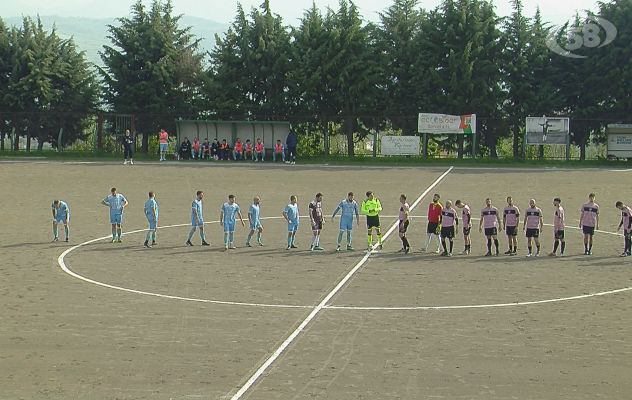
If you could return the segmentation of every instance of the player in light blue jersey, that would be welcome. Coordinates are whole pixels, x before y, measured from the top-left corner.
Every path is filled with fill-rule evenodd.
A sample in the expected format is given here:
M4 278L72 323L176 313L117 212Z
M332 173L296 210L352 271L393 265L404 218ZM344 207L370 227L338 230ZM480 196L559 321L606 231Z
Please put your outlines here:
M123 212L124 208L129 204L126 198L122 194L118 193L116 188L111 188L111 194L102 200L101 204L109 207L110 211L110 221L112 229L112 243L116 242L121 243Z
M299 212L296 195L292 195L290 198L290 203L287 205L282 213L288 224L288 242L287 249L296 248L295 241L296 233L298 228L299 222Z
M256 239L258 246L263 246L261 237L262 235L263 229L260 218L260 199L257 195L253 200L253 204L250 206L248 214L249 223L250 227L250 231L246 243L246 247L251 247L250 241L255 232L257 233Z
M66 202L59 200L54 200L51 206L52 207L53 221L52 220L54 237L53 240L54 242L58 241L58 224L62 223L64 224L65 240L67 243L69 240L69 231L70 211L68 206Z
M223 204L220 210L220 224L223 225L224 233L224 240L225 250L235 249L234 240L234 236L236 220L236 216L239 216L242 226L245 226L239 205L235 201L235 196L231 194L228 197L228 202Z
M347 251L353 251L352 242L353 216L356 216L356 223L359 227L359 210L358 205L354 199L354 195L353 192L349 192L347 198L341 201L335 210L332 216L332 222L337 214L341 210L340 225L340 229L337 240L337 246L336 251L340 251L343 237L346 231Z
M199 229L201 241L203 246L208 246L211 244L206 241L205 237L204 228L203 212L202 201L204 195L203 191L196 191L196 197L192 203L192 213L191 217L192 221L192 227L188 236L186 243L186 245L193 246L191 240L196 230Z
M149 191L149 199L145 202L144 207L144 212L149 224L149 227L144 244L145 247L150 248L156 244L156 233L158 222L159 206L155 198L154 192ZM151 239L151 245L148 243Z

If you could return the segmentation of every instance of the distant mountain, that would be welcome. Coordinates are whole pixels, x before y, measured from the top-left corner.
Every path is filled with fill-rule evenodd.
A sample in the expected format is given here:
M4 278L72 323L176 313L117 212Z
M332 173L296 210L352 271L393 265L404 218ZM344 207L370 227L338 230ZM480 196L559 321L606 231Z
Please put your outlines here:
M116 20L112 18L91 18L71 17L49 16L40 16L45 28L49 30L55 25L58 33L60 37L67 38L73 37L75 42L79 49L86 52L86 56L89 61L95 64L102 65L98 52L102 50L103 45L110 43L107 37L108 34L107 25L116 24ZM183 16L180 21L182 26L191 26L193 34L198 38L203 39L200 43L200 52L210 51L214 47L216 33L220 34L224 32L228 29L228 25L197 17L189 16ZM22 17L1 18L9 25L22 25Z

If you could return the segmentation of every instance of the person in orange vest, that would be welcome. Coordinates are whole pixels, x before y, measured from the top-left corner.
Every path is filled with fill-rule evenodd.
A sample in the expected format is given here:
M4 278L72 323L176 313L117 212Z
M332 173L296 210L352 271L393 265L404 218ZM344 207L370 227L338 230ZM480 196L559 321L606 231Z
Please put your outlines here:
M223 139L221 144L220 145L220 160L228 160L229 158L230 147L229 146L226 140L227 139Z
M250 160L254 159L253 152L253 147L251 142L250 139L247 139L245 143L244 152L244 159L249 160Z
M192 149L192 158L195 159L202 158L200 157L201 153L200 151L201 149L201 144L198 137L196 137L193 142Z
M258 162L264 162L265 158L265 150L264 145L261 139L257 137L257 141L255 145L255 161Z
M282 140L277 140L277 141L274 148L273 161L276 161L277 157L281 157L282 162L285 162L285 148L281 141Z
M243 160L243 144L239 138L237 138L237 139L234 146L234 160L239 161L239 160Z
M160 152L160 161L165 161L166 159L166 155L168 148L168 133L163 129L162 128L159 134Z

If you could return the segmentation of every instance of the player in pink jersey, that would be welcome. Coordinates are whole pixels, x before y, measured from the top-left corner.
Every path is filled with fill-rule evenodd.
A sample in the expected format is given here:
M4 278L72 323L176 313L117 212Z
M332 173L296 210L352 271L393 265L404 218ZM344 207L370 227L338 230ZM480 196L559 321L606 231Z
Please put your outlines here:
M582 205L580 217L580 222L579 227L583 230L584 238L585 255L592 255L593 236L596 229L599 229L599 205L594 202L595 197L595 193L589 193L589 202Z
M523 231L526 231L526 236L528 240L528 252L527 257L531 257L533 255L532 250L532 240L536 243L536 250L535 257L539 256L540 250L539 234L543 226L543 221L542 210L536 206L536 202L535 199L530 199L529 204L529 208L526 209L524 218Z
M402 242L402 249L399 251L407 254L410 250L410 246L406 235L409 224L409 218L410 208L407 202L407 198L405 194L401 194L400 199L399 224L398 228L399 232L399 236Z
M621 255L622 257L631 256L632 240L632 208L631 208L620 201L616 201L616 207L621 210L622 218L617 230L617 233L623 225L624 231L624 251Z
M553 250L548 256L555 256L559 245L560 247L560 256L564 256L565 244L564 234L565 222L565 212L561 204L561 198L554 198L553 204L555 208L554 215L554 238L555 238Z
M458 228L458 219L457 212L452 206L452 202L449 200L447 200L444 207L441 212L441 240L444 251L442 254L444 256L452 256L453 246L453 240L455 236L455 229ZM446 244L446 237L449 241L449 252Z
M484 226L487 242L487 248L488 250L485 256L491 256L492 240L493 239L496 251L496 256L499 256L499 245L497 237L497 231L498 227L501 223L499 213L497 208L493 206L490 198L486 198L486 207L481 210L481 216L479 224L479 232L482 232Z
M515 255L517 252L517 237L518 227L519 223L520 211L518 207L514 205L512 197L508 195L507 199L507 207L504 208L503 213L503 230L505 230L508 240L509 250L504 254L509 255Z
M462 254L470 254L471 246L470 232L472 227L471 222L471 210L469 206L460 200L456 200L455 204L457 208L462 209L462 219L464 242L464 249Z

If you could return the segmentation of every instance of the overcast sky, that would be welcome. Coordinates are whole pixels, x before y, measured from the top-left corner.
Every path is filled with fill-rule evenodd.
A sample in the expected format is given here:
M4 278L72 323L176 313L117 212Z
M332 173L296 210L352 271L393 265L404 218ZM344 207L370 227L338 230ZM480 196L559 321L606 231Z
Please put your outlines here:
M134 0L0 0L0 16L5 17L40 14L45 15L73 16L86 17L115 17L126 15ZM523 0L526 14L531 17L539 4L545 21L558 25L572 18L577 11L581 12L586 9L597 10L596 1L592 0ZM235 15L237 0L173 0L177 12L188 15L202 17L219 22L229 23ZM296 21L302 16L303 10L311 6L313 0L270 0L273 10L282 16L286 22L292 25L296 25ZM375 22L378 18L378 12L384 10L384 4L390 4L390 0L355 0L364 18ZM500 16L508 15L511 11L511 0L494 0L498 12ZM339 0L314 0L317 5L323 9L328 6L335 9ZM420 0L421 6L426 9L435 8L441 0ZM259 6L264 0L241 0L242 5L247 9L254 6ZM148 4L151 0L143 0Z

